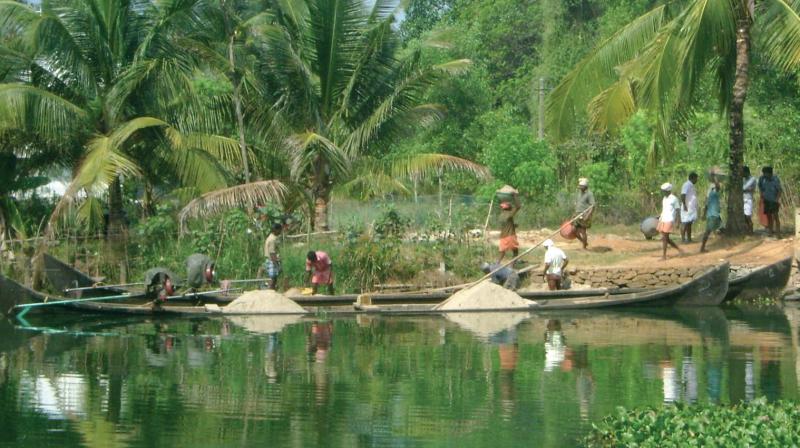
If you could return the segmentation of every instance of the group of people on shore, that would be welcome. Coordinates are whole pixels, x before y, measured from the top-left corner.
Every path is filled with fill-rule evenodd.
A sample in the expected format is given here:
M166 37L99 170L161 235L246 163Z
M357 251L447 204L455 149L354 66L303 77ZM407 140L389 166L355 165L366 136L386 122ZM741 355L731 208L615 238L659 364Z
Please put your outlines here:
M666 259L667 247L673 247L683 255L683 251L670 237L677 223L680 223L681 243L691 243L693 226L698 219L698 195L695 187L699 179L698 174L692 171L681 188L680 199L672 193L673 185L668 182L660 186L663 198L657 229L661 236L662 246L662 259ZM767 232L771 237L780 234L780 224L779 213L782 190L780 181L771 166L763 166L761 175L757 180L752 175L748 166L742 168L743 190L743 213L748 233L754 233L753 216L755 207L754 194L757 186L763 202L763 212L767 219ZM721 207L721 192L720 175L711 173L710 178L711 185L707 194L702 214L706 220L706 227L702 237L700 253L707 252L706 246L709 236L722 228Z

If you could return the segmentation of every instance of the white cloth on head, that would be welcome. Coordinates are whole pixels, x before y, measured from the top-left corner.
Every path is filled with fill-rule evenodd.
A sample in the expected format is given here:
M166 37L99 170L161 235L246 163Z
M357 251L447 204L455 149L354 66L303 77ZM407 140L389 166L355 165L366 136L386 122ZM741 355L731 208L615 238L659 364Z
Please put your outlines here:
M550 246L546 252L544 258L544 263L549 265L546 272L548 274L557 275L561 275L564 263L567 259L566 254L560 249L554 246Z
M698 204L696 190L694 184L688 180L682 185L681 194L685 195L686 209L685 211L681 205L681 223L691 223L697 220L697 214Z
M548 239L544 241L542 245L544 246L542 247L548 248L554 245L554 242L550 239Z
M661 185L661 190L664 191L671 191L672 189L672 184L668 182Z
M581 186L588 186L588 179L586 178L580 178L578 182L578 185Z
M676 196L672 194L670 194L662 199L662 211L659 220L665 223L670 223L674 222L675 216L675 212L681 208L680 202Z

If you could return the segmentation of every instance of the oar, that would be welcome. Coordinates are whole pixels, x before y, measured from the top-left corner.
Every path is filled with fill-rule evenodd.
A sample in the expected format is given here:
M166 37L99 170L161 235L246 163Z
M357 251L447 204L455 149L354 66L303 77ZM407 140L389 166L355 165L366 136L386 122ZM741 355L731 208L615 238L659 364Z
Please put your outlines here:
M33 308L36 308L50 306L58 306L62 305L92 301L120 300L134 298L141 296L138 294L132 294L128 293L126 294L118 295L94 298L87 298L75 299L59 300L48 302L42 302L16 305L11 308L11 312L18 318L22 317Z
M230 288L228 289L221 289L208 291L187 293L185 294L171 296L167 296L165 300L189 299L197 296L201 296L211 294L224 293L236 291L241 291L243 288Z
M112 285L96 284L91 286L86 287L68 288L64 289L64 292L69 292L91 290L97 289L112 288L116 288L134 286L142 286L146 283L142 282L137 282L133 283L116 284Z

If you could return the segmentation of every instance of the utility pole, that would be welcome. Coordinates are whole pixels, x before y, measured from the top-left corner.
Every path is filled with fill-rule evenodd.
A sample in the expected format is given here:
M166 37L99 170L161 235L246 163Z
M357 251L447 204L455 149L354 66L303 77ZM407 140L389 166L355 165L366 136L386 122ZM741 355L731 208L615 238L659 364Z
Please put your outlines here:
M538 100L538 140L540 141L544 140L544 127L545 123L544 118L545 109L544 105L545 95L545 81L544 77L539 77Z

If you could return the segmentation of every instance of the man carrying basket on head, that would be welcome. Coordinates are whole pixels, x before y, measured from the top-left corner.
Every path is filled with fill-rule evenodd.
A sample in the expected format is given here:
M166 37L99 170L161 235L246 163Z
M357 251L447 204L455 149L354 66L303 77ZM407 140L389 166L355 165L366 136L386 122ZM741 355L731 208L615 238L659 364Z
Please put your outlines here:
M516 234L514 218L520 208L520 202L518 196L518 192L510 186L506 186L499 190L497 195L501 198L500 207L500 220L501 230L499 244L499 257L497 263L502 261L507 251L511 251L515 258L519 252L519 243ZM511 194L511 201L505 198Z
M588 240L587 231L591 226L592 216L594 212L595 200L593 194L588 188L588 178L580 178L578 182L579 192L576 199L575 212L579 216L574 222L574 226L577 239L581 242L584 249L588 247Z

